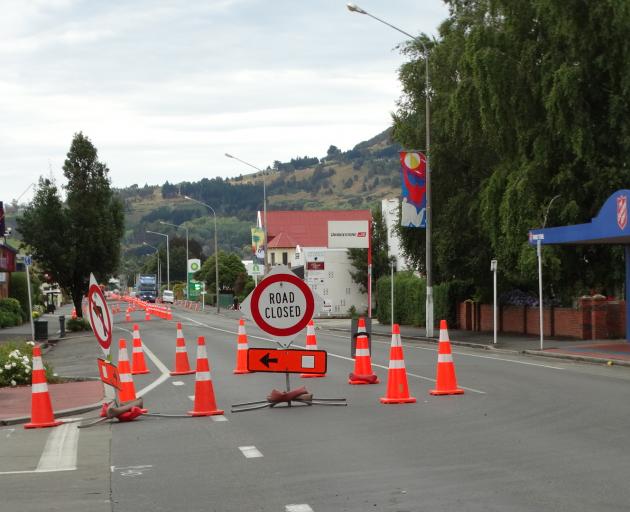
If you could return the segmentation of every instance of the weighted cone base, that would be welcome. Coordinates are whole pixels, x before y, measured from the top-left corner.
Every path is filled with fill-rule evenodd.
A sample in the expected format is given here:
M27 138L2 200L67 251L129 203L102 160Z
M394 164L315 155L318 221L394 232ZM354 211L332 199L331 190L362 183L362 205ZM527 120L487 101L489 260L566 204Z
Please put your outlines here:
M237 369L233 370L233 374L243 374L254 373L248 370L235 370Z
M134 375L145 374L150 373L150 370L146 369L147 370L135 371L132 370L131 374Z
M325 377L325 374L301 374L300 377L303 378L321 378Z
M445 395L449 395L464 394L464 390L460 389L455 389L451 390L431 390L430 393L432 395L442 396Z
M24 425L24 429L39 428L54 427L63 424L63 422L61 421L50 421L52 422L34 423L28 423Z
M168 373L172 376L183 375L193 374L197 372L194 370L188 370L190 371L184 371L178 372L172 371Z
M218 415L222 415L224 414L224 410L220 410L216 409L218 410L208 411L189 411L187 414L194 417L209 416Z
M415 403L417 401L415 397L403 398L390 398L382 397L381 399L380 397L380 402L384 404L394 404Z

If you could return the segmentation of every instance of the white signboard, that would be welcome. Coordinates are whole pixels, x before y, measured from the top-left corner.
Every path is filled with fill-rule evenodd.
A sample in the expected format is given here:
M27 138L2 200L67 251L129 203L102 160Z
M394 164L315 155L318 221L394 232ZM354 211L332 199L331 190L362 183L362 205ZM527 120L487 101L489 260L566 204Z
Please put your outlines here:
M365 220L357 221L328 221L328 248L369 248L369 221Z
M319 313L323 305L322 299L313 293L306 284L285 266L277 266L264 278L241 304L241 310L245 316L253 321L260 329L274 337L278 343L285 347L289 346L298 333L304 329L315 314Z
M195 273L201 269L201 264L200 259L189 259L188 262L188 273Z

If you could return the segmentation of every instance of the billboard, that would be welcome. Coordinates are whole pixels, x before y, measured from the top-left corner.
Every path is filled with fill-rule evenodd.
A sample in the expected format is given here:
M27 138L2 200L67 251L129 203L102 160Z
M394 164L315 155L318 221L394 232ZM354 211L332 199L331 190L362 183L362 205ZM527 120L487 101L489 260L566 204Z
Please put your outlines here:
M369 248L369 220L339 221L331 221L328 221L328 248Z

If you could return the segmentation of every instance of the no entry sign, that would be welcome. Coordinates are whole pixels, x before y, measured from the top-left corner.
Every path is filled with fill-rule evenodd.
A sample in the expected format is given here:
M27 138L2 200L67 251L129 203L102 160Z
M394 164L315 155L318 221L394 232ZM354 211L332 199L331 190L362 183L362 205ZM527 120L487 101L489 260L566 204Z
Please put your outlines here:
M89 321L95 336L106 356L108 357L112 339L112 318L104 296L93 275L90 275L90 285L88 293L88 301Z
M258 285L242 303L241 308L247 318L252 320L263 331L277 338L281 344L290 343L300 331L304 329L315 313L318 313L321 309L323 301L312 292L308 285L286 267L280 266L274 268Z

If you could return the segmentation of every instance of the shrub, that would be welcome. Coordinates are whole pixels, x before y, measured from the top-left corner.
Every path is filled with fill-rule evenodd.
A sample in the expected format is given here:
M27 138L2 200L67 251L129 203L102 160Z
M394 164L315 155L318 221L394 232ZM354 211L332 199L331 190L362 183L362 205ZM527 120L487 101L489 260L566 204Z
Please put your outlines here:
M75 319L70 319L66 321L66 328L68 331L75 332L82 331L91 330L91 327L88 321L83 318L78 317Z
M33 342L10 342L0 346L0 387L22 385L31 383L32 359L32 352ZM45 363L46 375L47 381L50 383L60 381L53 372L52 367Z
M0 328L11 327L16 326L21 324L22 322L21 316L19 316L14 313L9 312L0 310Z

